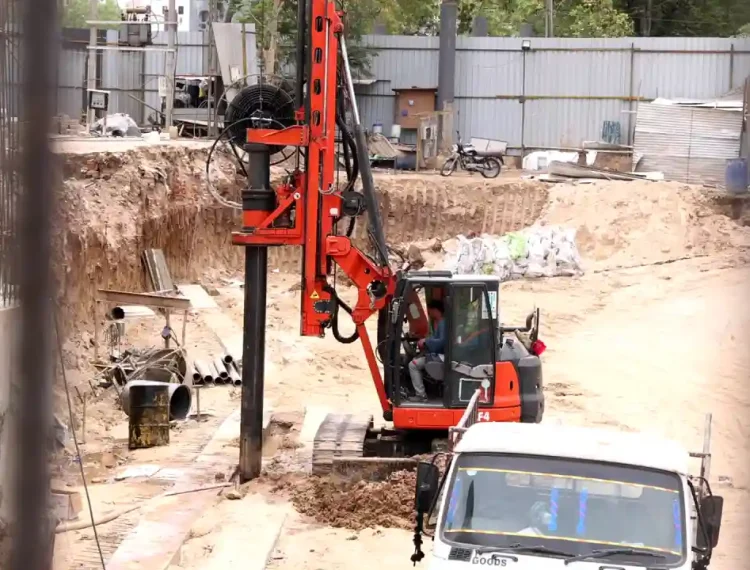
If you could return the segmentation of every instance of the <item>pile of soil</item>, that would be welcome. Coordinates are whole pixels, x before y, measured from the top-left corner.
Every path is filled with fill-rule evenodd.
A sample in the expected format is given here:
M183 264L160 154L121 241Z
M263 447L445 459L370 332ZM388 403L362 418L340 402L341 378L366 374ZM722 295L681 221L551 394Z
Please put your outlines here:
M313 518L318 522L334 527L356 530L379 527L413 530L414 524L414 496L416 480L416 472L400 471L392 474L384 481L377 482L359 481L355 483L336 481L326 477L316 477L308 479L292 488L292 502L298 511Z
M559 185L550 188L548 204L542 216L542 222L575 228L577 232L576 240L579 250L585 261L599 269L612 267L654 263L679 258L718 254L732 249L750 246L750 228L744 227L739 216L718 204L712 192L700 187L671 182L627 182L604 181L591 184Z

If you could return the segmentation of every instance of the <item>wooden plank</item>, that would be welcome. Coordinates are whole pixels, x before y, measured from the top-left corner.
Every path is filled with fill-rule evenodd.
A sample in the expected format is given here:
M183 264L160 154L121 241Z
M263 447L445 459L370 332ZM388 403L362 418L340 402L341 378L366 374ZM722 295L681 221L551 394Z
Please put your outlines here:
M175 285L168 268L163 250L159 249L148 249L143 252L143 256L149 275L153 287L155 291L175 291Z
M219 308L215 301L201 285L193 284L178 284L177 287L180 293L189 299L190 299L191 307L196 310L215 309Z
M185 311L190 309L190 300L186 298L170 296L163 296L150 293L135 293L119 291L100 289L97 294L101 300L124 305L139 305Z

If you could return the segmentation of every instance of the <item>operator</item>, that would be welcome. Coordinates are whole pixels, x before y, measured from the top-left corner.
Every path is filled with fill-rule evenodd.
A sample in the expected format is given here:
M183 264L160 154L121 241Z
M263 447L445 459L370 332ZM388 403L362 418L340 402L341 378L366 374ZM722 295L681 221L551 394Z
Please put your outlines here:
M531 524L517 533L523 535L527 535L544 536L543 528L548 527L552 519L552 514L548 511L545 503L537 500L531 508L529 516Z
M418 349L422 350L426 349L427 353L422 356L412 359L408 366L410 376L414 390L416 394L414 399L417 401L426 401L427 397L422 376L425 365L430 358L437 358L444 353L446 341L446 334L444 316L444 303L440 300L432 300L427 305L427 312L432 322L434 332L431 337L419 340L417 344Z

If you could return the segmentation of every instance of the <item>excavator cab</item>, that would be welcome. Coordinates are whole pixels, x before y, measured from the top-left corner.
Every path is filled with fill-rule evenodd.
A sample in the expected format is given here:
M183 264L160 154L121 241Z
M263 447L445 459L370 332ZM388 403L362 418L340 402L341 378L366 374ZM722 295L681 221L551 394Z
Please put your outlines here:
M381 343L387 395L393 406L391 419L395 428L441 430L454 426L475 392L479 389L479 421L540 421L543 410L541 362L516 334L522 327L505 329L500 325L499 306L499 278L486 276L454 276L449 272L407 272L399 281L389 311L387 329L381 336ZM418 349L418 341L434 333L434 323L430 323L425 308L433 299L442 301L445 323L445 342L443 355ZM427 401L415 401L408 364L423 356L425 360L422 376L427 394ZM529 329L538 329L538 315L536 323L527 323Z

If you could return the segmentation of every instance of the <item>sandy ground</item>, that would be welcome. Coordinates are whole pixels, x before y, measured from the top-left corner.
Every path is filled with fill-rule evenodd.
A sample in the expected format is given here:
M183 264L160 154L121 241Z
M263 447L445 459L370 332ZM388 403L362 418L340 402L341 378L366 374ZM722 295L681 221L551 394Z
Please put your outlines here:
M705 412L714 413L714 456L712 476L716 492L726 497L722 539L711 567L717 570L743 569L741 559L750 523L741 503L750 499L747 459L750 423L744 414L750 410L750 357L746 348L750 339L750 307L745 301L750 272L747 249L750 231L721 214L701 191L674 184L605 183L552 188L542 220L576 227L587 270L585 276L504 284L500 300L506 321L520 320L535 305L542 309L542 337L549 349L543 357L548 401L546 421L614 427L669 435L693 449L699 449ZM270 276L266 353L273 369L266 377L266 395L277 413L294 415L297 427L306 406L320 406L381 415L359 344L339 345L332 339L299 338L297 276L274 272ZM289 512L269 567L275 570L331 570L356 566L362 570L411 567L411 532L384 528L358 530L330 528L288 507L291 491L283 485L255 485L246 490L250 494L263 493ZM242 532L242 516L228 528L221 521L240 512L244 501L223 501L201 518L191 539L185 544L179 569L199 570L212 551ZM110 413L111 400L95 404L90 453L105 451L122 442L124 418ZM215 280L220 294L215 300L238 325L242 320L242 289ZM222 413L237 405L229 388L203 390L205 401ZM188 328L191 348L196 352L212 350L215 342L193 317ZM137 460L170 462L170 450L150 450ZM132 337L143 342L155 333L145 327ZM271 469L278 479L285 467L282 461ZM202 429L197 424L183 429Z

